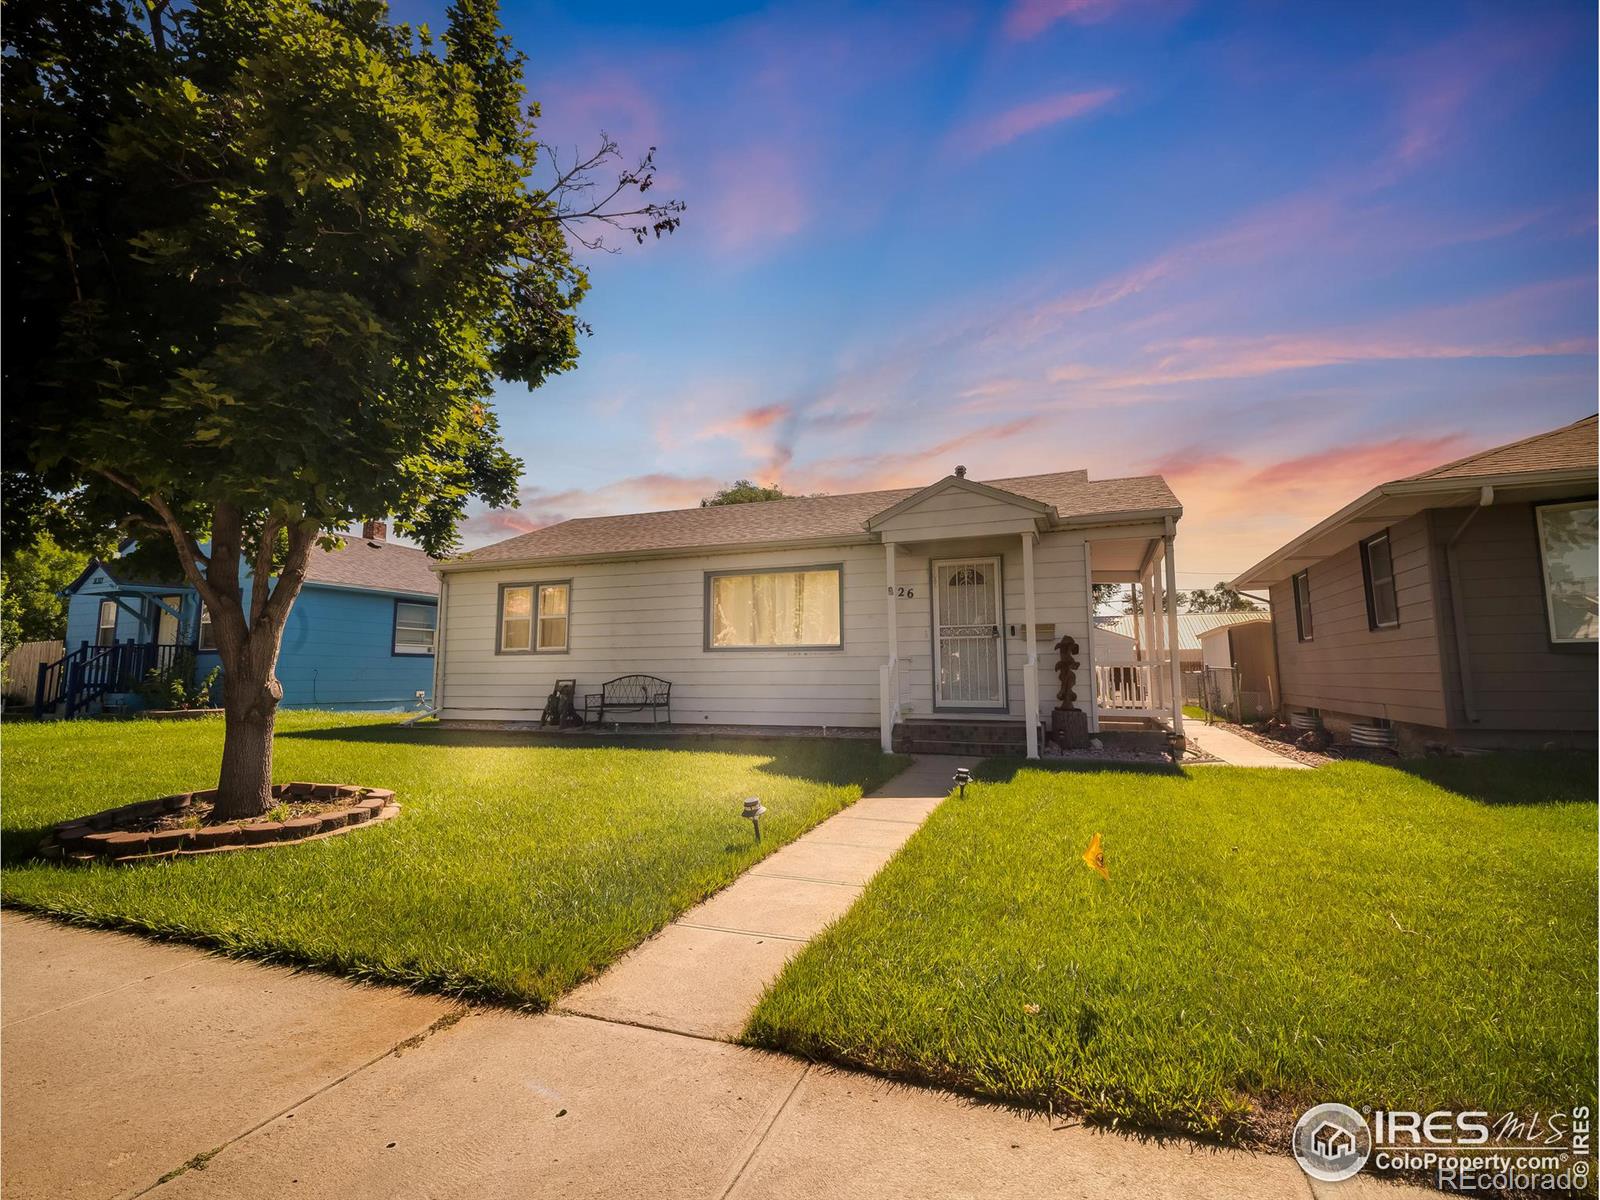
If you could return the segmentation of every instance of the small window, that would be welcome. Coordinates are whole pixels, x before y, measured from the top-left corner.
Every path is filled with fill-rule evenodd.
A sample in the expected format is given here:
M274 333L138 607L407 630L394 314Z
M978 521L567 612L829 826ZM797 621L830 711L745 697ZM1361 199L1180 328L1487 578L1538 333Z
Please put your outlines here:
M709 649L756 649L837 648L841 646L842 569L836 566L803 569L709 575L707 581L706 644Z
M541 585L538 590L537 629L537 650L542 652L567 650L568 640L569 584L557 584Z
M568 628L570 601L570 583L503 585L501 591L501 612L498 653L559 653L568 650Z
M1541 505L1535 510L1550 637L1555 644L1594 643L1600 635L1600 617L1597 613L1597 594L1600 590L1597 568L1597 502L1590 500L1583 502Z
M1369 628L1375 630L1396 627L1400 624L1390 538L1386 531L1361 542L1360 546Z
M116 640L117 604L111 600L102 600L99 605L96 640L96 646L108 646L114 644Z
M216 647L210 614L207 606L202 602L199 607L198 624L197 649L201 651L214 651Z
M437 606L432 604L396 601L394 608L393 655L430 655L434 653L435 634L437 618Z
M1296 618L1298 640L1303 642L1313 640L1313 625L1310 588L1308 571L1302 571L1294 576L1292 581Z

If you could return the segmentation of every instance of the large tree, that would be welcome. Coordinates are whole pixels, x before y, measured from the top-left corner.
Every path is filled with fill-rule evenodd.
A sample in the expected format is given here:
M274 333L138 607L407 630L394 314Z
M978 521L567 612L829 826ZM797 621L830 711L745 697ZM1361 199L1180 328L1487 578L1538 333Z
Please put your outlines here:
M1210 589L1196 589L1180 595L1180 603L1183 610L1192 613L1224 613L1262 610L1262 605L1220 581Z
M449 551L468 502L512 503L521 464L506 451L488 399L497 376L534 386L575 363L586 276L570 255L566 229L581 218L610 219L640 238L672 230L680 205L615 205L650 187L650 157L597 194L591 174L615 146L535 184L537 109L523 100L523 61L501 32L493 0L456 0L442 39L390 21L380 0L154 0L134 11L118 0L7 0L4 27L4 454L8 531L40 501L59 501L143 539L166 538L208 608L225 675L226 731L216 806L220 817L251 816L268 808L278 646L314 545L359 520L386 517L435 555Z
M760 485L750 480L741 478L730 484L717 490L713 495L703 498L700 503L700 507L710 507L769 501L790 498L778 484Z

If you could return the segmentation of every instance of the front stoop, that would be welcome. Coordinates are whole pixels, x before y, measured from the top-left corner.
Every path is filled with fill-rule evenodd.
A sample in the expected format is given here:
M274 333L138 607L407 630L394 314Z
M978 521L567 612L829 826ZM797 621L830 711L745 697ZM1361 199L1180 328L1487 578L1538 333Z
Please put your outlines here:
M1023 721L949 719L901 722L895 726L891 739L895 753L953 755L978 757L1023 756L1026 752L1026 731Z

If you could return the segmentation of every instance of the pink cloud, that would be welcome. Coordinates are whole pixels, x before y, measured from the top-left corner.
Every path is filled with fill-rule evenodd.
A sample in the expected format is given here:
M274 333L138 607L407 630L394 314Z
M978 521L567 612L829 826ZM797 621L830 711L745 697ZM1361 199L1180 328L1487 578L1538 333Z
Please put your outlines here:
M714 160L707 173L710 183L708 200L696 206L715 246L725 254L744 252L798 234L809 225L814 211L812 201L794 147L747 147Z
M466 519L460 528L467 545L480 545L575 518L697 506L700 500L728 482L711 476L684 476L657 472L628 477L594 488L575 488L551 491L535 486L524 487L519 494L520 507L513 510L490 510Z
M1119 0L1017 0L1008 11L1004 20L1004 28L1007 35L1013 39L1024 40L1037 36L1061 20L1069 20L1079 24L1092 24L1109 18L1119 6Z
M1119 88L1102 88L1088 91L1062 92L1020 104L993 115L974 120L955 129L947 140L950 148L958 153L976 154L1006 145L1026 135L1051 126L1087 115L1101 108L1119 95Z

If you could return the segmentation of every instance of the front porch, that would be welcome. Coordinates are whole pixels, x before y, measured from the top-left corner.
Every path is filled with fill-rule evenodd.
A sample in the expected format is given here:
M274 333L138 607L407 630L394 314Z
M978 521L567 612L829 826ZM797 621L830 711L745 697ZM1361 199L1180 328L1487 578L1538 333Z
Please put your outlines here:
M886 654L879 671L879 731L882 748L934 752L942 745L960 753L1018 753L1037 758L1059 685L1055 672L1058 640L1071 635L1078 647L1072 690L1074 706L1086 712L1091 735L1114 729L1182 732L1182 695L1177 654L1175 517L1122 514L1065 521L1052 507L964 478L959 472L873 518L867 525L884 546ZM1094 622L1094 587L1103 584L1131 585L1140 627L1136 650L1126 661L1102 662Z

